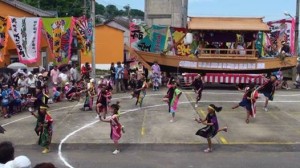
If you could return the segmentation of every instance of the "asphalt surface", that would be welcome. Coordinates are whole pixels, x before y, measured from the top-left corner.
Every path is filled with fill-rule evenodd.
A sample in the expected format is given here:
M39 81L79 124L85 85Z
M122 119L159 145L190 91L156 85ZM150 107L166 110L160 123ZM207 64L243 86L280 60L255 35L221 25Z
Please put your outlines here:
M49 110L55 121L51 152L45 156L41 154L41 149L36 143L38 138L33 131L36 120L28 113L23 112L9 119L0 119L0 123L7 131L4 135L0 135L0 141L8 140L13 142L16 146L16 155L26 154L34 164L41 162L52 162L58 167L80 167L84 168L101 167L184 167L250 167L284 167L299 168L300 139L300 113L299 109L300 95L299 90L280 90L276 93L274 101L270 103L268 113L262 110L264 98L259 98L256 118L250 120L250 124L245 123L246 111L242 108L231 110L232 106L241 100L243 93L231 89L227 90L205 89L202 100L198 108L194 108L195 94L190 90L185 90L180 102L174 123L169 123L170 115L167 111L167 106L161 99L167 91L164 89L158 92L148 91L142 108L136 107L134 100L130 99L129 93L115 94L113 102L120 100L122 114L120 120L125 127L126 132L121 139L121 153L116 156L112 155L113 147L109 137L110 131L109 124L98 121L95 112L89 111L80 111L82 100L78 102L63 102L51 105ZM208 154L202 152L206 147L206 140L195 135L196 130L204 126L193 121L194 117L199 116L204 117L206 113L206 107L212 103L223 107L223 111L217 114L220 126L228 126L230 131L219 133L213 140L213 152Z

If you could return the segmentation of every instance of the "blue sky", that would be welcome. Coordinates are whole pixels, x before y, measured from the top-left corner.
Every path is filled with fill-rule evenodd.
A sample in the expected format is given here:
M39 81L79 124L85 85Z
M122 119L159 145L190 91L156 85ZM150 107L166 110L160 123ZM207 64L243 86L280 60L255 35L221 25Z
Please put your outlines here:
M265 21L275 20L279 19L286 18L283 13L286 11L295 17L296 9L296 0L189 0L188 15L191 16L231 16L254 17L265 17ZM106 5L111 4L116 5L120 10L124 6L128 4L133 8L144 10L144 0L95 0L99 3Z

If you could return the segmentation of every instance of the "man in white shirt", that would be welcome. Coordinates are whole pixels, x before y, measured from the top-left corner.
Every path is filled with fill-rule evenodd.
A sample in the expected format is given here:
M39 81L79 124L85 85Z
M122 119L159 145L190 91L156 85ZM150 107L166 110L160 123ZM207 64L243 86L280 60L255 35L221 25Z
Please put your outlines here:
M76 64L73 64L70 70L70 80L73 84L74 85L77 80L78 82L78 75L79 77L78 72L78 71L76 67Z

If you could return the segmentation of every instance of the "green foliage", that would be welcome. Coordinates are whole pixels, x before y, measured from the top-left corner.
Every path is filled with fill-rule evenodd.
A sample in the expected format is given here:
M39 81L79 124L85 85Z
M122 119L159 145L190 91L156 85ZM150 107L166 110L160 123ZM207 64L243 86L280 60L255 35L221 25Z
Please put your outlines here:
M57 11L59 17L72 16L77 17L82 16L84 12L83 1L84 0L19 0L21 1L35 7L45 10ZM102 15L106 17L106 19L113 19L114 17L121 16L128 16L133 17L137 17L141 18L144 17L144 12L140 10L136 9L131 9L129 5L124 6L123 9L119 9L114 5L109 5L105 6L96 2L95 7L95 14L98 15ZM90 5L91 5L89 0L86 0L87 4L87 14L89 18L90 9Z

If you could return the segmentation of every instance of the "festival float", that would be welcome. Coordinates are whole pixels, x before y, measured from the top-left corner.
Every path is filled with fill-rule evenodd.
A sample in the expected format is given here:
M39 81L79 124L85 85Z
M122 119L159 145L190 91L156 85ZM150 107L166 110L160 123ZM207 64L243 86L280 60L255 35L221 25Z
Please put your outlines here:
M294 20L283 20L279 22L271 22L269 25L263 22L263 18L209 17L191 17L186 28L180 28L155 25L149 27L144 24L130 23L131 35L131 46L127 48L130 51L132 59L136 59L148 67L156 60L161 67L162 71L175 72L214 73L258 74L290 69L296 66L297 58L294 54L294 41L295 37L294 32ZM282 51L283 47L288 48L288 51Z

